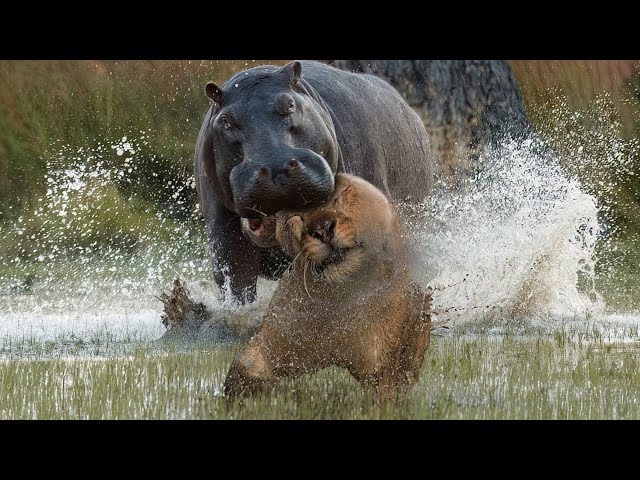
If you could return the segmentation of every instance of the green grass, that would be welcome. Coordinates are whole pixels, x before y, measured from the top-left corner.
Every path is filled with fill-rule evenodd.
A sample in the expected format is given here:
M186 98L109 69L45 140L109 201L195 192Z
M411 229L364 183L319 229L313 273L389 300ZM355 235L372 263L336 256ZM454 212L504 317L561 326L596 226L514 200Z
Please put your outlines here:
M154 169L160 179L179 178L182 166L190 170L196 140L200 125L210 103L204 92L205 83L212 80L221 85L235 72L256 64L252 61L97 61L83 60L79 61L0 61L0 220L13 217L23 211L47 189L43 179L47 171L47 161L56 155L60 144L93 149L101 142L113 142L127 135L136 137L145 131L151 156L155 156ZM153 188L155 182L149 178L142 188ZM109 153L115 159L115 151Z
M395 400L377 404L345 370L329 369L293 380L283 380L271 391L240 404L227 402L219 393L232 358L242 347L239 343L229 346L200 346L185 350L139 345L123 356L72 358L8 358L0 363L0 419L314 419L640 419L640 363L637 328L631 342L609 341L606 333L595 328L578 330L563 328L550 335L539 332L523 337L508 333L501 335L432 335L432 344L426 354L419 383L411 391Z

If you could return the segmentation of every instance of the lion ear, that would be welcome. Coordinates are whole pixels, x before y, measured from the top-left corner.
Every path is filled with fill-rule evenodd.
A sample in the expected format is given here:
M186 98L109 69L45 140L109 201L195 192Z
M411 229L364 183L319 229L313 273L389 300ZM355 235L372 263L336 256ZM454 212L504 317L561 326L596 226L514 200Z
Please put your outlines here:
M205 88L206 95L210 98L215 105L216 109L220 108L222 100L222 92L220 88L213 82L208 82Z
M294 87L299 82L301 75L302 67L300 61L295 61L289 63L285 65L280 69L280 73L285 74L289 79L291 86Z

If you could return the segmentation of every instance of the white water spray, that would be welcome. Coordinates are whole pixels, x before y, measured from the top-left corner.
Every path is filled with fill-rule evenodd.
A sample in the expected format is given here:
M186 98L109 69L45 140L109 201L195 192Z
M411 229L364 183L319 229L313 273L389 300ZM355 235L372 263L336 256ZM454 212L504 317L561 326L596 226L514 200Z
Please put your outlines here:
M434 288L434 305L439 318L457 324L507 324L514 321L590 315L601 306L593 287L594 250L599 230L597 204L593 197L583 192L576 181L568 179L558 166L535 152L533 141L520 144L510 143L487 155L483 162L487 166L474 180L469 193L461 197L453 197L441 191L435 194L432 217L427 227L413 228L422 257L417 269L418 276ZM578 289L580 274L584 275L582 289Z
M157 338L165 331L159 320L163 305L155 296L168 289L176 275L187 280L193 294L218 315L252 323L266 307L275 283L261 280L258 286L259 302L247 308L223 303L215 288L198 280L211 278L204 237L204 226L194 235L194 223L179 223L158 212L153 227L140 231L113 231L123 246L97 245L92 238L111 215L134 215L126 206L137 199L124 197L116 202L117 211L105 211L115 203L100 201L122 190L122 185L135 180L144 152L144 142L130 137L89 151L72 151L67 147L60 149L59 167L55 155L47 176L47 194L29 218L21 218L3 235L24 238L28 235L40 235L32 251L24 252L42 266L30 292L19 291L28 269L21 270L24 259L0 251L0 260L11 265L15 273L0 279L0 340L34 338L41 340L90 342L107 332L113 342ZM638 324L638 316L604 316L601 302L593 286L594 249L600 232L597 202L547 157L538 154L533 142L507 145L483 158L484 167L466 196L455 197L436 192L426 221L412 227L420 257L415 270L421 281L434 287L434 306L438 318L456 326L505 326L527 322L555 325L568 318L583 319L593 316L617 322ZM193 188L192 180L170 186L177 199L180 193ZM132 254L130 238L136 245ZM111 164L109 158L122 161Z

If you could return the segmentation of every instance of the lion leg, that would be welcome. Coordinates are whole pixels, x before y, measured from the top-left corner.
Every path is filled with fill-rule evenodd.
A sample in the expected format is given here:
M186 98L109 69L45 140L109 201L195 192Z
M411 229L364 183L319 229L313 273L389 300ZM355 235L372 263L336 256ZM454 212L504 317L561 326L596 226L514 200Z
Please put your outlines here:
M401 385L409 387L415 385L418 381L425 354L430 342L430 334L432 329L431 314L431 297L430 292L423 293L420 287L416 284L412 283L413 293L413 310L406 324L403 346L399 352L399 359L398 363L400 372L399 379Z
M362 373L350 371L350 372L360 383L365 391L374 395L378 403L388 399L394 399L397 394L397 375L393 368L386 368L379 371Z
M238 357L234 361L229 370L225 379L223 390L226 397L231 398L241 396L252 395L262 390L266 384L275 379L272 363L268 357L266 350L260 336L258 334Z
M396 369L392 368L388 368L380 372L379 379L375 387L375 391L378 401L395 399L398 392L398 375Z
M403 343L387 353L385 362L373 371L363 372L349 371L362 385L365 389L371 391L376 395L378 402L395 398L402 392L415 385L418 381L425 352L429 344L430 324L423 324L408 330Z
M413 345L414 348L407 352L407 358L403 359L402 361L405 371L406 385L411 386L415 385L418 381L425 354L430 342L430 334L431 328L429 324L422 329L414 332Z

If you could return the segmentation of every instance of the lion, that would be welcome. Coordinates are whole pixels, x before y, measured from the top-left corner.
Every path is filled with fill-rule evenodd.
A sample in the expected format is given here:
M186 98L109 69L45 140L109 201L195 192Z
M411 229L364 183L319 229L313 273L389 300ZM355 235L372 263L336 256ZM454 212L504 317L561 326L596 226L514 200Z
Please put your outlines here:
M431 327L430 306L431 296L410 279L409 254L405 233L390 201L380 190L361 178L343 173L336 175L336 190L325 204L307 211L280 211L276 217L276 238L286 254L293 258L293 267L281 280L274 293L259 330L231 365L224 384L224 394L229 397L252 394L283 377L295 377L331 366L345 367L368 391L373 390L379 399L394 397L398 391L414 385L417 381L425 352L429 344Z

